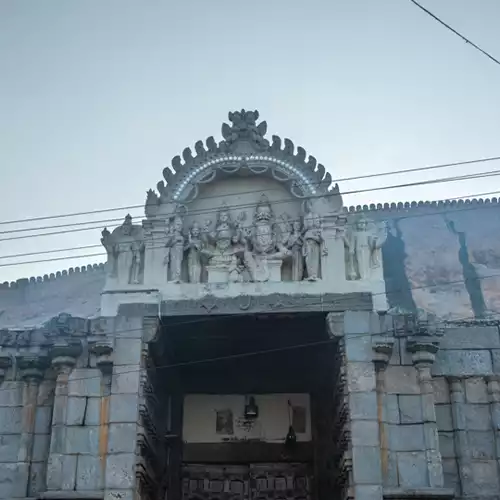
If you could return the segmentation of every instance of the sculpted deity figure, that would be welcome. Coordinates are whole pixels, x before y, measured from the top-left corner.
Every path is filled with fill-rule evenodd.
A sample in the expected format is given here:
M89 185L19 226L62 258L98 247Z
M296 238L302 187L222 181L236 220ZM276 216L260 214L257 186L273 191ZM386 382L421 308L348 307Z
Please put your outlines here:
M185 244L184 249L187 253L188 275L190 283L200 283L201 279L201 272L202 268L201 261L201 254L203 246L200 224L194 221L189 231L187 240Z
M213 268L218 268L227 272L229 281L240 281L241 262L240 255L243 253L242 234L240 222L242 215L236 223L232 221L229 209L224 202L217 215L216 227L214 231L208 231L212 221L206 221L203 233L203 238L209 248L203 248L202 253L209 261L209 265Z
M347 279L354 280L359 280L370 279L372 270L379 267L381 262L380 255L382 246L385 242L387 237L387 232L385 224L379 225L368 221L363 215L356 220L352 229L343 237L346 250L346 263Z
M110 234L107 229L103 229L101 241L107 252L108 256L108 261L109 277L116 278L120 284L138 284L140 280L141 261L144 250L144 243L142 227L133 225L131 216L127 215L122 225L117 228Z
M275 223L275 217L270 203L265 195L263 194L255 210L252 227L246 236L246 246L244 254L244 259L245 265L249 272L252 281L268 281L271 277L271 273L270 264L275 270L273 279L279 281L281 280L280 272L282 260L290 254L287 248L283 245L281 235L279 235L279 225Z
M305 261L307 276L307 280L312 281L318 280L320 276L321 262L321 255L327 255L328 251L322 235L321 220L319 215L312 211L308 211L304 216L304 226L303 237L304 243L302 248Z
M181 283L181 276L182 264L184 253L184 242L185 240L183 232L183 219L177 214L172 220L167 232L167 242L166 240L167 253L165 257L164 265L168 266L169 281L175 283Z
M297 219L291 222L289 232L284 241L284 245L287 247L291 254L292 262L292 281L300 281L303 279L304 269L303 244L302 223L300 219Z

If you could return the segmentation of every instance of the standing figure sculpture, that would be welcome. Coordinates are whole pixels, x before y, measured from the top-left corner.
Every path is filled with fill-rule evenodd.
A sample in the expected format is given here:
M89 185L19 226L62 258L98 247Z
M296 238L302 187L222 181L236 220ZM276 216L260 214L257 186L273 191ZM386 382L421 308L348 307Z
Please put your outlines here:
M190 283L200 283L201 279L201 272L202 268L201 261L201 254L203 246L201 236L201 230L199 224L195 221L192 225L189 231L187 240L183 249L187 252L188 275Z
M101 242L107 251L108 257L107 265L109 270L109 277L115 279L121 284L136 284L140 283L140 278L142 258L144 250L144 240L142 227L133 225L131 216L127 215L122 225L117 228L110 234L107 229L103 230Z
M297 219L291 223L289 233L285 239L284 244L291 253L292 265L292 281L300 281L303 279L304 269L303 243L302 226L301 219Z
M327 255L328 251L322 234L321 219L319 215L312 211L308 211L304 216L304 231L303 238L304 242L302 247L307 275L307 280L311 281L315 281L320 278L321 264L321 257Z
M182 264L184 253L184 244L183 223L182 218L177 214L173 219L168 231L166 246L167 246L169 251L168 255L168 259L169 281L175 283L180 283L181 281Z
M346 250L346 269L347 279L352 280L362 280L371 279L371 270L380 267L380 253L382 245L386 242L387 234L385 223L379 226L372 222L370 223L363 215L356 220L352 229L343 237Z

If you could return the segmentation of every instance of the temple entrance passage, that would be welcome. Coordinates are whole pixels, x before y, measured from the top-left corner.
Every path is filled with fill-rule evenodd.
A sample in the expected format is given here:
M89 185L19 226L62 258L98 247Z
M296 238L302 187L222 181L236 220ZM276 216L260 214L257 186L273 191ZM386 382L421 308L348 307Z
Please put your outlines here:
M338 488L338 464L341 453L336 419L341 413L338 409L343 397L336 384L340 377L341 358L337 341L328 336L324 313L282 314L163 318L158 341L150 346L148 362L148 397L151 406L144 427L146 434L144 452L146 466L141 471L141 483L175 500L266 500L310 500L336 496ZM158 471L154 476L148 471Z

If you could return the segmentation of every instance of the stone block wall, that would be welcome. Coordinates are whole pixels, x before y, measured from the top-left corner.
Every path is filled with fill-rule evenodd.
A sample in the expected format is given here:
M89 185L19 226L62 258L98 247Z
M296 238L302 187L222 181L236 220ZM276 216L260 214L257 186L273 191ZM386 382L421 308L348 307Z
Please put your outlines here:
M445 328L441 336L430 339L416 336L414 332L395 329L394 349L384 373L386 394L383 423L387 437L386 467L384 471L384 486L388 488L413 489L421 486L432 487L440 486L453 491L458 498L498 499L500 492L500 391L500 367L496 361L500 345L500 334L497 326L472 325ZM432 364L432 394L426 395L423 387L418 355L423 351L435 351L435 360ZM420 344L420 351L414 347L415 342Z

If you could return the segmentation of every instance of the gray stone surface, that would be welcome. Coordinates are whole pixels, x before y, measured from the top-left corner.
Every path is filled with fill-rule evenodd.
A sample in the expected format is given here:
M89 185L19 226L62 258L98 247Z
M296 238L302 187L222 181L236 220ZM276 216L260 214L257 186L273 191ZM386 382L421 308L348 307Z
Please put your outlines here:
M453 432L439 432L439 450L443 458L452 458L456 456L454 439L455 439Z
M422 397L415 395L399 395L399 403L401 423L404 424L420 423L423 421L422 406Z
M417 452L400 452L397 454L397 458L399 481L399 485L404 488L421 487L427 483L427 462L425 452L419 451Z
M436 361L433 365L433 375L463 376L474 375L486 375L491 374L493 369L492 364L492 359L490 351L486 350L441 350L437 352Z
M0 498L9 499L26 497L28 477L28 464L20 464L0 463Z
M376 383L373 363L352 362L347 365L347 374L348 388L349 392L369 392L375 390Z
M489 399L487 389L487 385L485 379L481 377L471 377L464 381L466 397L467 402L472 403L488 403Z
M492 429L491 415L489 405L483 405L478 404L474 405L467 405L465 408L465 412L466 426L468 430L482 430L484 431Z
M9 406L22 406L22 394L23 386L22 382L14 381L4 381L0 389L0 407Z
M0 328L10 327L37 326L41 325L55 316L62 312L85 318L97 316L100 310L100 294L104 286L105 274L103 269L76 273L40 283L31 283L15 288L0 289Z
M14 434L21 432L22 407L0 407L0 421L1 425L2 433L7 434Z
M52 408L49 406L44 406L36 408L35 419L35 433L40 434L44 434L50 432L52 417Z
M440 339L440 348L446 350L451 349L455 350L480 349L491 349L500 348L500 336L497 326L475 326L473 327L446 328L444 334Z
M138 394L140 373L138 364L132 365L113 366L113 370L112 385L111 390L113 394Z
M391 424L399 424L401 421L399 405L398 396L394 394L389 394L384 397L385 403L383 413L384 421Z
M37 462L41 462L47 460L50 444L50 434L37 434L34 436L33 453L33 461Z
M68 392L69 396L83 397L90 396L99 397L101 394L101 373L99 369L92 369L88 368L86 369L74 369L71 373L68 386Z
M448 384L445 377L434 377L432 381L434 390L434 394L435 404L441 404L450 403L450 393L449 389Z
M355 483L362 484L381 484L381 473L380 450L379 446L356 446L352 448L353 468L353 479Z
M20 434L5 434L1 435L0 433L0 462L7 463L12 463L17 461L20 444Z
M420 389L416 369L412 366L395 366L389 365L386 370L385 381L386 392L389 394L420 394Z
M495 439L493 431L490 430L486 431L469 431L468 436L470 447L471 458L478 460L493 460L496 458Z
M99 429L96 425L92 427L88 426L68 426L66 429L66 441L65 452L71 454L90 454L97 455L98 453L98 449Z
M105 484L107 489L123 489L132 488L135 483L135 469L136 457L135 453L123 453L121 454L116 454L108 455L106 461L106 473Z
M112 394L110 398L110 422L136 422L138 418L138 394Z
M88 399L85 397L72 396L68 398L67 411L66 419L67 425L75 425L80 426L84 424L84 420L86 412L87 402Z
M136 423L117 423L109 425L109 439L108 452L113 453L134 452L136 448L136 442L138 430Z
M357 420L352 420L351 423L351 440L353 446L379 446L379 425L377 421Z
M141 351L141 347L142 343L141 339L121 338L118 336L115 341L113 357L114 364L117 366L122 365L131 365L140 363Z
M77 461L76 490L99 490L102 484L101 471L102 473L101 461L99 457L87 455L79 455Z
M392 451L419 451L425 449L424 433L423 426L418 424L413 425L389 425L389 446Z
M358 420L377 420L377 396L375 391L370 392L361 392L349 394L349 407L351 419Z
M452 412L451 405L436 405L435 409L437 426L439 431L452 431L453 429Z

